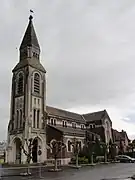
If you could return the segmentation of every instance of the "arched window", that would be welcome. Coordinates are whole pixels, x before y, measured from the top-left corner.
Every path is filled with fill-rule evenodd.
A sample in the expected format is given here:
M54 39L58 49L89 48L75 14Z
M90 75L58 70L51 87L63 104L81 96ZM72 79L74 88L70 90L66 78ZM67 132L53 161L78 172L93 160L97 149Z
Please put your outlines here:
M22 109L20 109L20 127L22 127Z
M78 142L79 146L80 151L81 149L81 141Z
M71 143L72 142L68 141L68 150L70 153L71 149Z
M35 73L34 78L34 92L40 94L40 77L38 73Z
M37 110L37 128L39 128L39 118L40 112L41 111Z
M16 124L16 128L18 128L19 122L18 124L19 120L19 111L17 109L17 113Z
M36 110L34 108L33 113L33 128L35 128L36 124Z
M54 125L53 120L53 118L49 119L51 120L51 125Z
M54 126L56 126L56 119L54 119Z
M62 122L62 126L64 127L64 123L65 124L63 120Z
M20 72L18 80L17 93L19 94L23 94L23 74L21 73Z

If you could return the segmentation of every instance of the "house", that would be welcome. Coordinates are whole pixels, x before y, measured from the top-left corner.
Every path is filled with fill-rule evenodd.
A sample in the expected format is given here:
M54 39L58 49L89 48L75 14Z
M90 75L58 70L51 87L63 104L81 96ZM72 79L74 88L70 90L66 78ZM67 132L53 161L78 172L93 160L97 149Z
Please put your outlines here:
M126 131L123 130L120 132L114 129L112 129L113 142L117 145L118 149L119 152L122 153L126 152L128 149L129 143L129 139L127 134Z

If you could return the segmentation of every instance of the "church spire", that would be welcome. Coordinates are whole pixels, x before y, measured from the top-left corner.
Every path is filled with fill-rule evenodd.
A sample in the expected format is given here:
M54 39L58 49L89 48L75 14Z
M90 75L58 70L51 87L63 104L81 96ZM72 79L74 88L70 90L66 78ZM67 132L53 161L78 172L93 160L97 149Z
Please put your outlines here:
M29 23L24 36L21 44L20 49L22 49L26 47L30 47L33 46L38 49L40 49L40 48L37 38L34 28L33 23L32 21L33 17L31 14L29 18Z
M33 23L32 21L33 17L31 14L29 18L29 23L24 36L20 47L20 50L26 47L32 47L32 46L38 49L40 49L40 48L37 38L34 28Z
M30 15L29 20L29 22L25 33L21 44L20 47L20 59L18 64L17 64L13 70L13 72L17 71L17 70L27 66L30 66L41 71L45 73L46 72L44 68L40 62L40 48L37 38L34 28L32 20L33 19L32 15Z

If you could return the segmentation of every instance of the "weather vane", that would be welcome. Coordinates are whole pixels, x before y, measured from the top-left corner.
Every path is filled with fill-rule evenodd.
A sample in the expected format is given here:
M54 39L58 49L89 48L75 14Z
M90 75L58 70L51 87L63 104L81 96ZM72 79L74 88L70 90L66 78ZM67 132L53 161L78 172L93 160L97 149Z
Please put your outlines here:
M34 11L30 9L30 18L29 16L30 22L33 18L32 13L33 15Z
M33 14L35 12L31 9L30 8L30 13Z

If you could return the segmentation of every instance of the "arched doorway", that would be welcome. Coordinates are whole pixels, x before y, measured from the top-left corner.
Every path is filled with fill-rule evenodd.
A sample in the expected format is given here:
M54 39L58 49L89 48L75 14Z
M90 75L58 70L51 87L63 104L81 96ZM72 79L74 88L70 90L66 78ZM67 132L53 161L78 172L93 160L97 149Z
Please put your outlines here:
M32 159L33 163L37 163L37 158L38 144L38 139L36 137L33 141L32 155Z
M14 140L16 153L15 156L15 163L20 164L21 164L21 143L22 145L20 138L15 138L15 142Z

